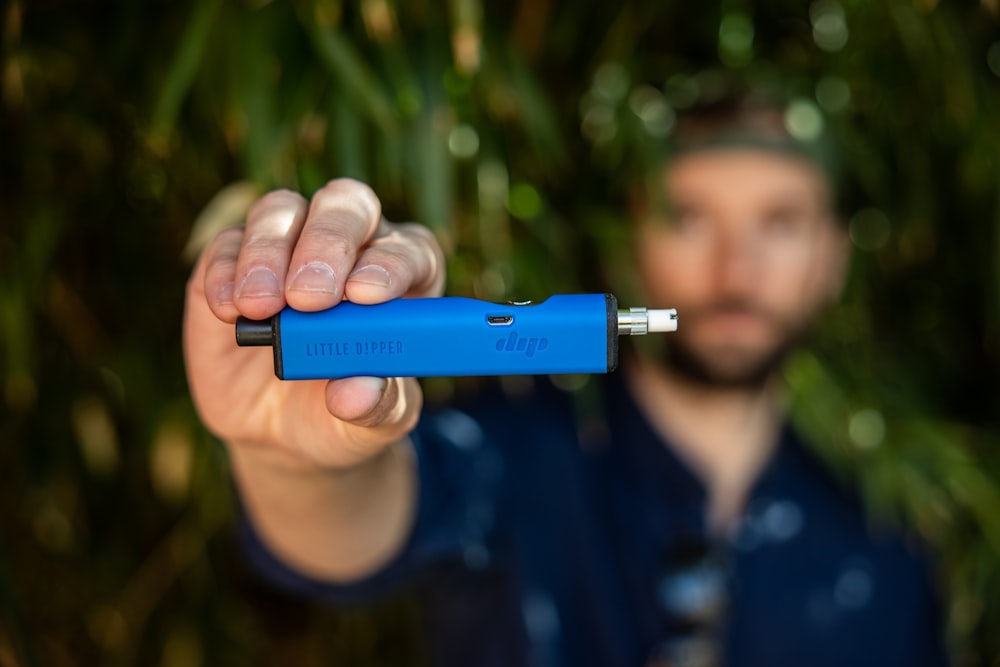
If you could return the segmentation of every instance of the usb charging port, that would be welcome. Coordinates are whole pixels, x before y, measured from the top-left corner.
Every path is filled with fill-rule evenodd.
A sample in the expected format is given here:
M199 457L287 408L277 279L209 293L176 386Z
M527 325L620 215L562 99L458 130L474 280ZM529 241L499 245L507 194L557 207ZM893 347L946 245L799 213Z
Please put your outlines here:
M510 326L513 322L513 315L487 315L487 321L490 326Z

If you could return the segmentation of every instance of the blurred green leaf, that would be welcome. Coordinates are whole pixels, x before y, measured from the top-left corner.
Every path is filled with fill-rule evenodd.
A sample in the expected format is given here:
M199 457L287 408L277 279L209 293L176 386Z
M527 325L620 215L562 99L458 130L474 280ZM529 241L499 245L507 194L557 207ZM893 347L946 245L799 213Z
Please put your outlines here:
M151 136L153 141L161 144L169 139L174 127L181 107L190 89L204 56L215 20L222 4L222 0L205 0L193 3L189 18L178 47L175 51L154 105L150 123Z
M362 57L357 52L346 35L335 29L306 24L306 28L310 36L317 55L322 63L329 71L337 85L336 93L346 95L357 101L368 117L373 121L378 132L385 135L387 140L391 140L398 130L396 118L376 75Z

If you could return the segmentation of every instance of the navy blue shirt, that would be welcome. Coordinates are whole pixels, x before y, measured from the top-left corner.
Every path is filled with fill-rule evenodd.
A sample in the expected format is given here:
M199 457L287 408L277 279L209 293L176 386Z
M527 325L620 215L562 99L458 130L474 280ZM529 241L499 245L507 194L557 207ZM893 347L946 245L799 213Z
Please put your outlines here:
M570 394L536 380L515 398L496 391L465 408L427 412L414 435L420 470L420 505L410 540L398 558L375 576L347 586L309 580L277 561L246 526L251 559L270 578L285 587L346 605L371 600L404 586L414 586L420 593L435 666L625 667L724 664L732 667L831 666L915 667L945 664L937 607L920 551L897 533L869 524L858 500L842 488L787 428L752 491L743 518L724 539L711 536L705 523L706 488L646 422L619 377L600 379L594 391Z

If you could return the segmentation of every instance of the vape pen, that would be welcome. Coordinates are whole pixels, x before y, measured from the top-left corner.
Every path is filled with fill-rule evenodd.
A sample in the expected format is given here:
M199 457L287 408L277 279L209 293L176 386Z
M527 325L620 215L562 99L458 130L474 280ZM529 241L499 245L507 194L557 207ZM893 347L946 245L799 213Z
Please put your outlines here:
M541 302L512 302L500 304L460 297L399 299L375 305L360 305L345 301L325 311L302 312L287 308L268 320L238 319L235 339L240 346L272 346L276 376L282 380L331 379L353 376L407 377L585 373L613 372L618 363L618 336L673 331L677 328L676 310L618 309L617 300L610 294L554 295Z

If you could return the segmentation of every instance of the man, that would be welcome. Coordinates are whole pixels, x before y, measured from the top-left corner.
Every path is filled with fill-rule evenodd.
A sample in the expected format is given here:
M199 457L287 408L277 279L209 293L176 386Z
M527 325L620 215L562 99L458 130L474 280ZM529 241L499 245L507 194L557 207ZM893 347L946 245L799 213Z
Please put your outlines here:
M262 320L288 304L303 311L332 307L343 299L370 304L398 297L440 295L444 281L442 252L424 227L386 223L374 192L353 180L333 180L308 201L289 191L270 192L253 207L244 229L222 232L201 257L189 284L184 332L187 368L196 404L207 426L226 443L247 516L252 557L263 570L290 588L342 602L370 599L402 585L421 590L436 665L934 665L943 663L934 605L922 561L895 535L869 530L859 503L832 480L785 425L775 370L819 310L839 295L848 245L832 208L833 189L820 161L786 131L779 110L741 103L680 119L671 151L634 207L635 271L648 307L677 307L682 325L659 346L635 346L624 355L621 369L588 394L568 395L541 381L521 395L486 395L464 407L421 416L421 393L415 380L356 378L326 382L280 382L274 378L269 353L234 346L233 324L238 315Z

